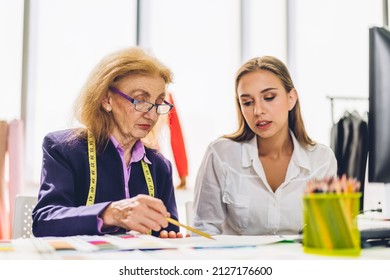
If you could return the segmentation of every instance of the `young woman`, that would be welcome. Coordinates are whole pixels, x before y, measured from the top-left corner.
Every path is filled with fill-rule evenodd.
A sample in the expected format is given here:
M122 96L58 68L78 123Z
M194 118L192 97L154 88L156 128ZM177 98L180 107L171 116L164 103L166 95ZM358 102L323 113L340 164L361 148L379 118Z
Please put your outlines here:
M337 164L334 154L329 147L313 142L306 133L300 111L298 95L286 66L275 57L265 56L251 59L238 70L235 83L236 99L239 126L236 132L218 139L211 143L206 152L196 180L194 206L194 227L214 235L223 234L246 235L297 234L302 227L302 196L308 179L336 176Z

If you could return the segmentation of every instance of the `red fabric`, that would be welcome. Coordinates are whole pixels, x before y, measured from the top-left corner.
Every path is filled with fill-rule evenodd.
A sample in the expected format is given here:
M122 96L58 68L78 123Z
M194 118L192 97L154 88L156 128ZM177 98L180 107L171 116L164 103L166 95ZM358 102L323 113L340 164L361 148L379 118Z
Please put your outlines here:
M188 177L188 164L185 146L182 132L180 123L177 112L175 107L173 107L168 116L170 132L171 144L173 154L176 166L178 172L179 178ZM174 105L172 94L168 94L168 102Z

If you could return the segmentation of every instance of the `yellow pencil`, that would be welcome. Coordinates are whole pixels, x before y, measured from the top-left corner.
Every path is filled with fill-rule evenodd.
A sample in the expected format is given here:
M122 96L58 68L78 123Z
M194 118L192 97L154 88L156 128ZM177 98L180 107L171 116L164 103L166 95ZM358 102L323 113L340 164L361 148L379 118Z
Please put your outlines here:
M190 231L207 238L215 240L212 236L204 232L191 227L183 224L171 218L168 217L166 218L168 222L177 226L182 227Z

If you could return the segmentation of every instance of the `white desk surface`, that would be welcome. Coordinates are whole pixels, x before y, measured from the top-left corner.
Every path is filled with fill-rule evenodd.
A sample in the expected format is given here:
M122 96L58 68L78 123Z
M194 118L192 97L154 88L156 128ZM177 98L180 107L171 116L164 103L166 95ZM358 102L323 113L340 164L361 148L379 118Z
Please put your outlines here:
M118 245L115 249L104 247L115 238L110 236L100 237L94 236L85 237L81 236L69 238L40 238L11 240L7 249L7 242L2 241L0 248L0 260L23 260L46 259L87 259L91 260L120 259L151 260L155 259L206 260L240 260L261 259L284 260L333 259L381 259L390 260L390 247L375 247L362 249L360 257L352 257L324 256L304 253L302 244L288 241L281 240L295 238L295 236L219 236L218 241L206 240L202 237L195 237L172 240L164 240L141 236L136 240L127 240ZM64 242L74 247L69 250L57 250L50 246L53 242L60 246ZM90 242L94 244L102 243L103 245L94 246ZM160 249L149 249L154 247Z
M215 236L215 241L202 237L194 237L179 239L162 239L144 235L135 236L131 238L122 234L122 236L88 236L32 238L28 239L0 240L0 260L23 260L46 259L87 259L94 260L119 259L150 260L156 259L165 260L173 259L188 260L243 260L258 259L281 260L336 259L375 259L390 260L390 247L375 247L362 249L359 257L327 256L304 253L302 243L294 242L299 236L229 236L225 235ZM377 216L364 215L359 217L358 224L360 229L374 227L390 227L390 221L381 219Z

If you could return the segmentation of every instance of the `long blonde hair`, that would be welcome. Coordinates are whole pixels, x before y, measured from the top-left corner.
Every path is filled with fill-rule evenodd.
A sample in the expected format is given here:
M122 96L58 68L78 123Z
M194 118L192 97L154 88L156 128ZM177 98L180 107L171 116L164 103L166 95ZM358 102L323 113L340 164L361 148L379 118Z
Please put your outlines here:
M75 114L80 123L86 127L82 129L76 130L74 136L81 136L85 137L87 129L95 136L97 149L100 152L107 144L114 124L110 114L104 110L101 105L103 99L106 95L109 87L114 83L119 81L122 78L132 74L151 75L155 75L159 76L168 84L172 82L173 78L172 72L163 64L153 56L147 53L142 49L137 47L133 47L118 51L108 56L101 61L92 72L87 80L75 105Z
M276 58L271 56L265 56L261 57L256 57L243 64L237 71L235 83L235 93L236 107L238 119L238 124L239 126L236 132L223 137L239 142L247 141L253 138L255 134L250 128L243 115L240 104L237 90L240 80L244 75L261 70L269 71L276 75L281 81L287 93L291 91L294 87L289 71L283 62ZM303 121L300 108L299 100L298 98L293 109L289 111L288 118L288 123L289 127L299 142L304 145L315 145L315 142L307 135Z

